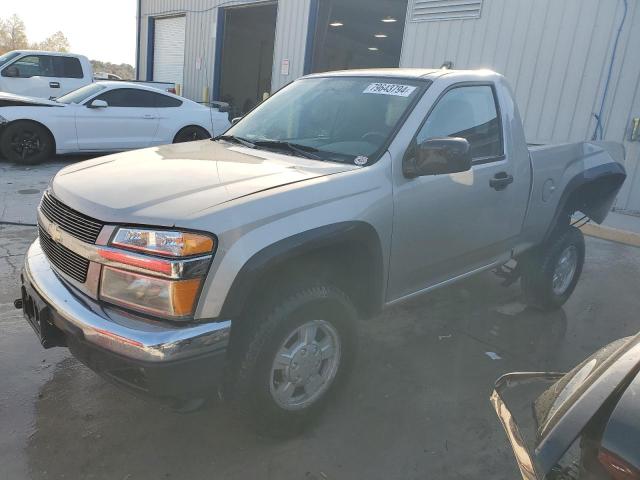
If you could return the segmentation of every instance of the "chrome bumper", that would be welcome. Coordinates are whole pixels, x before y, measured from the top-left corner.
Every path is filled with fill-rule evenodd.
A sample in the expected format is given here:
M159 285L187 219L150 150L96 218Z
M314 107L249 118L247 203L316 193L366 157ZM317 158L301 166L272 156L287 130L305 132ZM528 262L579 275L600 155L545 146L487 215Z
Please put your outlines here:
M231 320L183 326L150 320L100 305L92 299L80 293L76 293L57 276L36 240L28 250L23 271L24 279L53 311L53 323L63 331L81 332L87 342L132 360L147 362L168 362L216 352L223 352L228 344L231 325Z

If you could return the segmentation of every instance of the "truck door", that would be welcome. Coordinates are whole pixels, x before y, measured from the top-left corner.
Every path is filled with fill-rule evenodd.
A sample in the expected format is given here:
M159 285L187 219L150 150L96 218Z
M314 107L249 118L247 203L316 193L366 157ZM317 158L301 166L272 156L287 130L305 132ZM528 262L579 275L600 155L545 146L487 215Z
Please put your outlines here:
M394 201L395 207L388 293L388 301L396 300L482 268L493 263L507 260L520 232L528 200L530 176L528 154L522 137L522 148L512 148L510 141L505 143L504 126L519 120L511 104L507 114L501 114L495 84L461 83L440 91L427 91L437 100L419 128L414 140L418 144L427 139L442 137L464 137L470 142L473 162L471 171L453 174L434 175L408 179L402 175L401 158L394 159Z

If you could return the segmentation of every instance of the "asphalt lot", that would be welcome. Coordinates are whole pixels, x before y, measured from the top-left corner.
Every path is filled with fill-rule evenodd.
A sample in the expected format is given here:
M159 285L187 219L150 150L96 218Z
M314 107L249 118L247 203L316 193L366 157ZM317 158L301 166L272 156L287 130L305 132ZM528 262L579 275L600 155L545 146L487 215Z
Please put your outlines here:
M488 273L408 302L360 325L360 354L350 381L315 426L297 438L281 440L259 437L230 417L227 407L218 404L193 414L178 414L120 391L74 360L65 349L42 350L31 329L13 307L23 252L36 235L34 227L0 224L0 478L173 479L219 478L312 479L468 478L515 479L518 475L505 437L489 403L493 381L503 373L516 370L566 370L609 341L638 332L640 249L588 237L586 266L576 291L562 310L547 315L523 308L518 285L503 289L499 279ZM33 223L35 206L52 173L69 159L39 167L14 167L0 161L0 217L4 222ZM491 359L487 352L496 353L499 359Z

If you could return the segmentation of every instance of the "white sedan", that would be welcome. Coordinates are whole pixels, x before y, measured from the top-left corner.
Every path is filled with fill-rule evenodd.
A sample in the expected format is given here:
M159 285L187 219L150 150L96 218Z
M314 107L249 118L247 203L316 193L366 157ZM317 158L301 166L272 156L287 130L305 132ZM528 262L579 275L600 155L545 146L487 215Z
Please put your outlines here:
M133 83L109 81L89 84L54 100L50 100L0 93L0 150L5 158L18 163L33 164L46 160L55 153L59 154L119 151L203 139L223 133L230 125L227 114L173 94Z

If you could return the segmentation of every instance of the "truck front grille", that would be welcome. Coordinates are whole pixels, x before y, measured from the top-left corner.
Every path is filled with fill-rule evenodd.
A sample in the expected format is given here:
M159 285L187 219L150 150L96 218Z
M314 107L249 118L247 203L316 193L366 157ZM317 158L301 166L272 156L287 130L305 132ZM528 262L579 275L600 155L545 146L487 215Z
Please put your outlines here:
M41 247L50 262L63 273L81 283L85 282L90 261L84 258L55 241L39 226L39 239Z
M45 193L40 204L40 210L45 217L50 221L56 224L62 230L84 242L94 244L103 226L101 222L75 211L64 204L48 193Z

